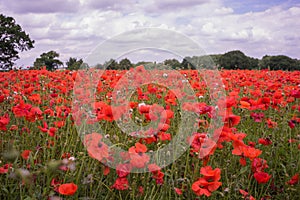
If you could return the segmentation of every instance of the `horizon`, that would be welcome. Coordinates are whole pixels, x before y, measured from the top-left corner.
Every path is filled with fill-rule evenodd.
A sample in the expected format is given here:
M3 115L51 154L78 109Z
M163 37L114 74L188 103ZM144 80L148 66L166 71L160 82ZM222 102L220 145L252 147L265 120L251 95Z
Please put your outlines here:
M300 38L297 34L300 30L300 4L295 0L284 1L280 0L270 1L249 0L241 2L235 2L231 0L190 0L183 2L172 0L161 2L157 0L145 1L135 0L117 1L111 2L91 0L62 1L56 0L50 2L33 0L29 4L24 0L1 1L0 9L2 14L13 17L26 33L35 41L34 48L19 54L20 59L15 62L15 66L32 66L34 61L43 53L53 50L60 54L59 59L64 63L71 57L84 59L99 44L124 32L146 27L161 28L175 31L184 34L199 44L206 54L222 54L234 50L240 50L247 56L260 59L265 55L284 55L296 59L300 59ZM132 61L143 61L158 62L166 59L179 58L168 52L155 51L157 52L134 52L126 57ZM186 55L192 57L197 55Z

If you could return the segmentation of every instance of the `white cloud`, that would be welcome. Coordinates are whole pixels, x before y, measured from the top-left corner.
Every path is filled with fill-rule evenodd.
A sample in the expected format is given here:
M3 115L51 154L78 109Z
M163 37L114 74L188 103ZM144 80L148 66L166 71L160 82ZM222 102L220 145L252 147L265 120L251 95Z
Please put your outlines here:
M63 0L65 1L57 0L50 0L52 1L44 0L29 0L31 1L25 0L12 0L8 1L4 0L0 0L0 1L4 6L6 8L16 13L53 13L62 12L66 13L71 12L76 12L80 8L80 4L79 0Z

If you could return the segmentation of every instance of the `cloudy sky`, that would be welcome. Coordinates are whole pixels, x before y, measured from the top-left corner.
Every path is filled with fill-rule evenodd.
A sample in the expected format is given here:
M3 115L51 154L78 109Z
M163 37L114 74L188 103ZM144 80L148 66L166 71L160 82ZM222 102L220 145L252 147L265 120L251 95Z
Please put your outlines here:
M265 55L276 55L283 54L295 58L300 58L300 0L244 0L240 1L226 0L187 0L183 1L167 0L117 0L113 1L93 0L0 0L0 10L2 14L14 17L16 20L35 42L35 48L21 54L17 64L23 66L32 65L34 61L40 54L52 50L58 51L60 58L64 63L69 57L86 58L95 47L104 41L125 32L147 27L160 28L175 31L192 39L208 54L223 53L238 49L250 56L260 58ZM142 51L140 52L132 52L128 57L134 60L157 60L172 56L172 53L162 53L158 51Z

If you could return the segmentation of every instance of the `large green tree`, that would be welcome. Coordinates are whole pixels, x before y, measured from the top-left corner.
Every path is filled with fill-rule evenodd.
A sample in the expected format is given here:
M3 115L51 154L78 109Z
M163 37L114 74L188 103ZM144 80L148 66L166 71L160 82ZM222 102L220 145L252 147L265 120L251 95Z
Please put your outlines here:
M181 65L181 69L186 69L184 70L189 69L195 70L196 68L197 63L193 62L193 59L190 57L186 57L182 60Z
M66 63L68 71L69 70L77 70L81 67L83 67L82 64L83 64L83 60L82 59L78 59L76 58L70 57L68 61Z
M119 63L119 68L122 70L128 70L133 67L133 65L129 59L126 58L122 59Z
M119 69L119 65L117 61L113 59L109 59L111 60L105 62L104 65L104 66L106 69L107 70L115 70Z
M37 58L34 63L34 69L40 69L44 66L46 66L46 69L51 71L56 69L63 64L60 60L56 59L57 57L58 59L59 55L57 52L53 51L49 51L49 52L41 54L40 57L41 58Z
M22 29L20 25L16 24L16 22L14 18L6 16L2 14L0 14L0 69L11 70L14 63L19 57L18 55L20 51L25 51L30 49L33 48L34 40L31 40L28 34L25 33Z
M296 59L293 59L287 56L282 55L272 56L265 55L259 63L259 67L262 69L266 69L267 68L273 70L300 70L300 61Z
M221 56L219 61L220 63L220 67L224 68L225 69L247 69L250 65L248 57L242 52L238 50L234 50L236 51L231 51L226 53Z
M164 61L164 65L166 65L172 68L173 69L180 69L181 67L181 63L176 59L167 59Z

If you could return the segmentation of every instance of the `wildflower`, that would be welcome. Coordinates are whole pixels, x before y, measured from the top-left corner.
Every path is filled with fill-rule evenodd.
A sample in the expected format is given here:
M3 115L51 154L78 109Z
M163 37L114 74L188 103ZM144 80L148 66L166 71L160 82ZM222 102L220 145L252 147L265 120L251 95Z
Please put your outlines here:
M150 158L145 152L147 151L147 147L139 142L135 144L136 145L132 147L128 150L130 157L130 162L131 166L138 168L143 168L148 161L149 163Z
M245 157L241 157L239 162L241 162L239 163L243 166L246 166L247 163Z
M211 167L212 166L201 167L200 173L204 176L200 178L192 184L192 189L194 193L198 196L205 195L208 197L212 194L210 193L218 189L222 184L220 181L219 183L221 170L218 168L217 167L214 171Z
M93 133L85 136L84 140L84 144L87 148L87 150L89 154L92 158L99 160L97 161L101 161L104 159L109 157L109 147L103 142L101 142L102 136L102 135L97 133Z
M264 113L251 113L250 115L254 120L256 122L262 122L262 120L264 117Z
M244 199L254 200L256 199L247 192L247 191L240 189L239 191L243 196Z
M72 183L65 183L67 184L63 184L58 187L58 192L63 195L70 196L74 195L78 188L78 186L76 184Z
M267 167L268 169L267 161L263 159L259 158L254 158L251 164L251 168L252 172L263 172Z
M9 168L13 167L12 166L12 164L6 164L1 167L0 168L0 174L4 174L8 172Z
M30 150L24 150L21 155L23 159L27 160L28 159L31 152Z
M240 101L240 104L242 104L238 107L245 109L250 109L251 105L249 102L245 101Z
M53 187L54 191L58 192L59 184L60 186L61 182L54 178L50 181L52 182L49 184Z
M277 127L277 123L273 121L272 121L269 117L266 121L268 128L273 128Z
M125 177L118 177L112 187L113 188L117 189L118 190L127 190L129 188L129 184L127 178Z
M9 124L10 120L9 116L10 115L6 114L5 115L1 117L0 115L0 130L5 131L7 130L7 125Z
M174 187L175 192L179 195L182 195L182 190L178 188Z
M296 185L299 181L299 175L297 172L287 183L287 184L292 185Z
M268 173L262 172L255 172L254 175L254 177L259 184L263 183L267 183L271 177Z
M230 128L239 124L240 120L241 117L233 114L231 113L229 113L225 118L225 120L224 125Z
M263 139L265 138L259 138L258 141L258 143L263 145L266 146L273 144L272 143L272 142L269 138Z
M103 175L107 176L110 172L110 168L107 166L104 167Z
M120 164L118 165L117 165L116 169L116 173L117 173L119 177L125 177L130 173L131 169L132 168L130 164Z
M153 177L156 181L156 184L160 184L159 185L163 184L164 180L163 179L164 175L163 171L162 173L160 167L155 164L149 164L148 167L149 170L152 174L152 179Z

